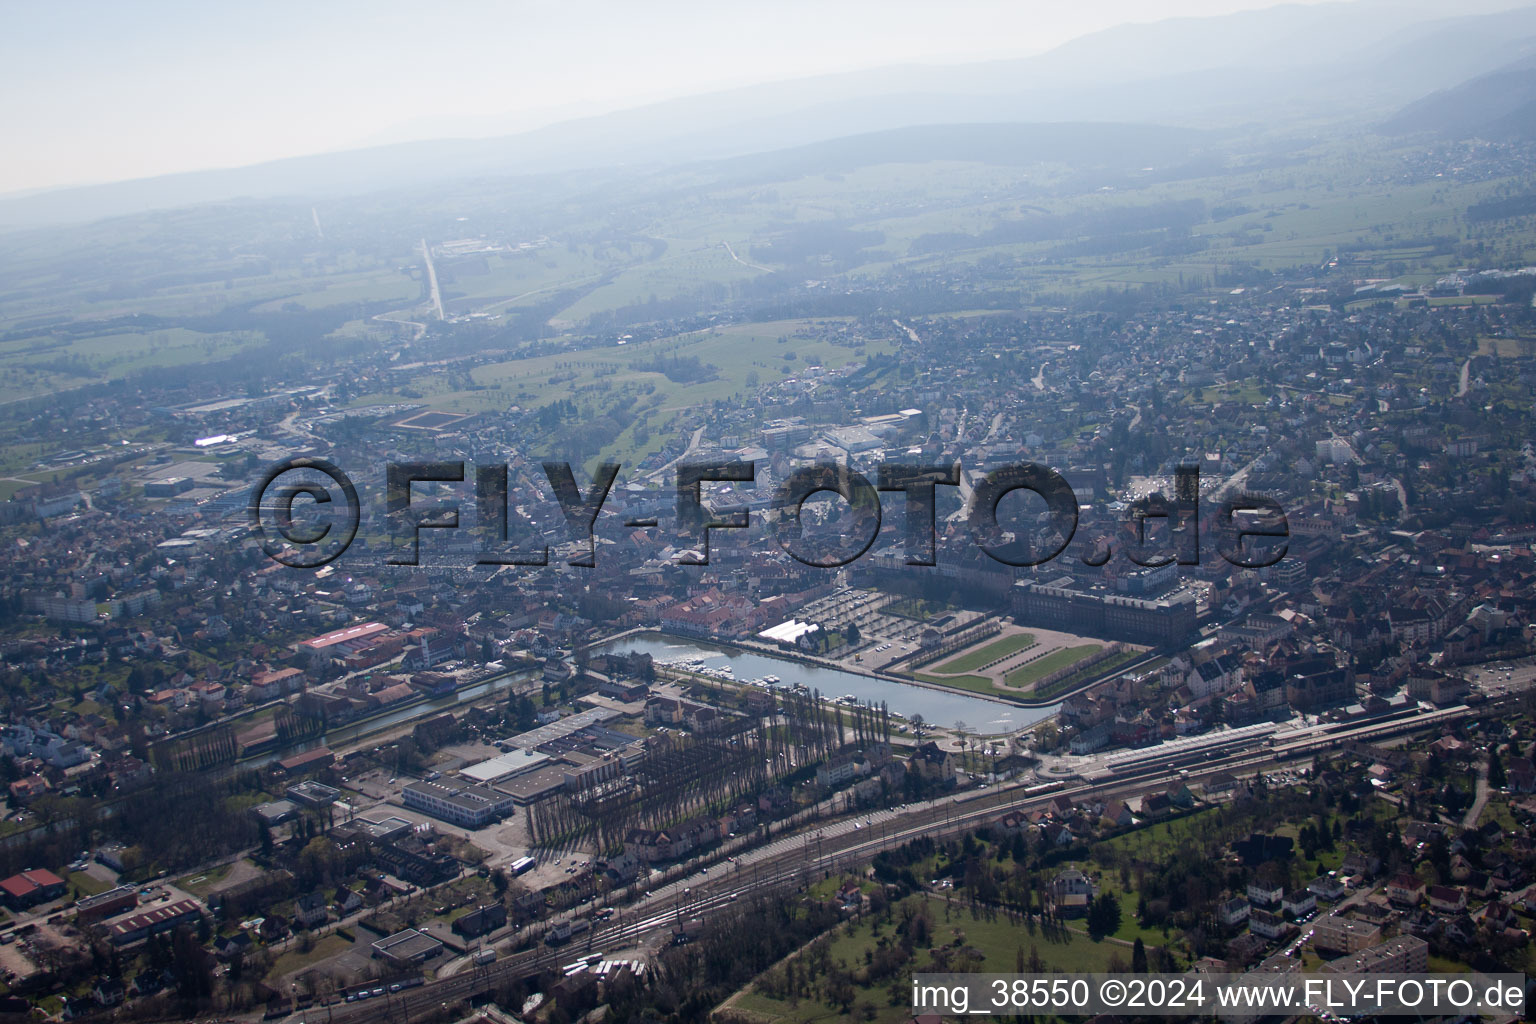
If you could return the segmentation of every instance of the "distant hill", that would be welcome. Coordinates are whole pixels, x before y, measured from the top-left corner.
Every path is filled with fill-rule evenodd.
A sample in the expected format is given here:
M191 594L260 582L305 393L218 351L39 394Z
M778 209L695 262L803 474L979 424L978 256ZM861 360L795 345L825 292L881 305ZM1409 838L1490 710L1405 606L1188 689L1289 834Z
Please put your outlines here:
M654 168L775 152L822 143L917 126L1004 124L1040 126L1045 123L1102 122L1120 125L1117 145L1125 144L1127 124L1187 126L1202 129L1359 119L1362 111L1394 110L1436 89L1460 89L1473 74L1536 53L1536 5L1484 14L1446 16L1443 9L1407 0L1360 0L1350 3L1285 4L1257 11L1126 25L1088 35L1035 57L954 65L909 65L763 84L560 122L540 129L492 138L426 140L294 158L239 168L212 170L0 198L0 225L21 226L87 221L123 214L242 198L323 199L472 177L562 174L591 168ZM1001 160L1002 136L954 138L935 139ZM1495 108L1510 123L1489 128L1514 133L1533 120L1519 103ZM1065 129L1051 144L1078 148L1088 142L1080 127ZM847 159L837 146L801 158ZM885 144L871 137L856 145Z
M1536 57L1529 57L1449 88L1436 92L1405 107L1380 126L1383 132L1394 135L1428 131L1454 138L1478 137L1492 141L1536 140Z
M1155 124L1075 123L946 124L905 127L838 138L761 154L754 154L716 162L714 169L725 177L776 180L804 175L844 173L873 164L946 160L1003 165L1020 165L1044 161L1080 166L1140 167L1184 160L1207 133Z

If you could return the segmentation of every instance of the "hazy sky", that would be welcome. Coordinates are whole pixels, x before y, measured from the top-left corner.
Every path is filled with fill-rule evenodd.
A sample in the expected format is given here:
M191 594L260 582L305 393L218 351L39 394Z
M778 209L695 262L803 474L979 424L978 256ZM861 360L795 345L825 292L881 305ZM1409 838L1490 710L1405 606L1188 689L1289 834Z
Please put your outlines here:
M0 161L0 192L227 166L403 139L492 134L720 87L914 61L945 62L1027 55L1112 24L1271 6L1273 0L1098 0L1070 5L1059 0L759 0L750 4L730 0L518 0L428 3L218 2L61 3L7 4L0 39L1 124L7 157Z

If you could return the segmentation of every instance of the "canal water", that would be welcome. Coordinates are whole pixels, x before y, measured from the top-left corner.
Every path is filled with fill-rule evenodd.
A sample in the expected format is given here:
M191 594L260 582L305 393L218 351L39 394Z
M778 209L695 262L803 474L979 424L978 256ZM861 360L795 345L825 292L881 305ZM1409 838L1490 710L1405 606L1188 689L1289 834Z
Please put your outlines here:
M806 664L792 659L742 651L655 634L640 634L607 644L607 651L648 653L657 663L699 658L706 669L732 668L732 680L746 683L772 675L779 677L778 687L787 688L799 683L833 700L849 694L868 704L885 702L891 711L909 718L920 714L927 723L950 728L963 721L968 731L990 736L1021 730L1057 712L1060 704L1041 708L1025 708L896 681Z

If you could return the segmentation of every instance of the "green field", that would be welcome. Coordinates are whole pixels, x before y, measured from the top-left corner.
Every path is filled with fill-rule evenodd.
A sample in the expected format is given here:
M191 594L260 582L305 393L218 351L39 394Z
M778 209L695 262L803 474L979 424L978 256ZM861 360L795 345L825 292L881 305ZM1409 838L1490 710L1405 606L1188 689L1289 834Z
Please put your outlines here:
M1050 674L1073 665L1103 649L1101 644L1085 644L1070 647L1049 653L1006 674L1005 681L1009 686L1023 688Z
M792 1001L767 995L756 983L735 996L730 1007L764 1021L790 1024L861 1019L892 1023L910 1021L910 985L904 980L909 972L954 971L989 973L1013 973L1022 959L1027 965L1033 950L1048 971L1101 972L1108 969L1112 956L1129 963L1131 946L1110 940L1096 942L1079 933L1058 928L1048 931L1012 921L1000 914L972 910L958 901L951 903L936 895L910 896L894 909L893 918L900 921L904 906L924 906L931 925L931 942L913 949L913 957L894 978L860 983L870 955L896 941L892 926L866 919L833 932L827 952L829 964L854 973L854 995L850 1014L815 994ZM770 971L784 971L781 963ZM796 957L809 956L804 949Z
M228 874L233 864L225 864L204 872L200 872L175 881L176 886L198 897L204 897L220 883ZM265 794L251 794L255 798L250 801L252 806L266 799Z
M557 323L566 324L578 323L598 313L655 299L663 299L695 293L703 284L725 285L749 279L762 272L733 260L721 245L713 245L699 250L669 253L660 259L621 271L610 281L592 290L556 316Z
M661 411L670 411L735 396L748 386L748 378L755 373L759 384L771 384L816 365L833 370L863 355L886 352L887 346L877 341L838 344L834 337L844 321L784 321L772 323L734 325L675 337L565 355L516 360L477 368L473 375L476 383L527 396L537 405L552 397L551 379L558 377L564 391L578 393L588 388L604 394L626 384L649 385L662 395ZM716 370L710 379L692 383L675 382L658 372L632 366L658 357L695 357ZM784 360L787 353L795 355L793 360Z
M449 312L474 311L495 313L562 289L597 283L606 275L621 272L624 267L649 256L649 246L627 254L615 251L600 253L587 246L570 247L553 245L538 249L490 255L472 260L438 259L436 264L445 305Z
M719 401L729 400L760 387L770 387L815 365L828 372L888 351L889 342L844 336L845 320L819 321L788 321L734 325L649 342L621 345L558 356L544 356L485 365L472 372L473 381L486 390L428 395L427 404L434 408L471 412L516 405L538 407L564 396L575 401L595 419L609 414L619 405L628 406L630 419L602 455L631 465L659 448L675 434L670 425L677 414ZM705 369L698 380L674 380L654 368L656 361L695 360Z
M567 398L581 411L575 422L585 424L607 419L615 424L613 439L597 454L584 459L589 465L606 458L631 466L678 435L677 417L715 402L733 400L758 388L770 388L815 366L827 373L890 351L890 340L855 337L842 319L784 321L733 325L665 338L552 355L507 360L478 366L467 377L474 387L468 391L444 374L423 375L410 381L410 393L378 391L352 396L352 407L416 401L432 409L460 413L500 413L513 408L534 409ZM673 379L656 368L658 359L663 363L698 361L696 379Z
M924 682L1007 699L1031 696L1026 689L1039 679L1083 661L1103 649L1103 645L1091 643L1056 650L1037 658L1006 674L1003 685L996 684L989 678L972 673L950 675L939 673L953 665L952 661L937 669L912 673L912 678ZM1111 670L1116 666L1137 656L1137 652L1128 650L1093 668L1092 675L1098 675ZM981 652L969 652L954 661L968 658ZM978 664L984 664L994 656L982 659ZM1006 641L993 641L998 645Z
M97 379L118 380L148 369L180 366L225 358L264 339L252 332L225 332L206 334L178 327L149 333L108 333L92 336L37 335L0 343L0 366L6 367L5 382L0 388L0 401L34 397L43 393L77 387Z
M112 888L111 884L93 876L84 871L69 872L66 877L70 889L78 892L83 896L94 895Z
M302 952L296 939L291 948L275 959L267 976L273 979L281 979L292 973L315 965L352 948L354 944L335 931L313 941L311 949L307 952Z
M290 303L306 309L382 301L415 301L424 295L424 285L392 267L354 274L343 274L322 278L297 294L274 299L270 302L254 307L257 312L273 312Z
M921 672L912 674L916 679L937 685L958 688L995 696L1006 696L1004 692L997 689L990 680L984 677L970 674L951 676L942 676Z
M687 303L697 310L719 309L762 281L766 269L838 282L973 269L996 263L1017 268L1008 285L1022 307L1115 289L1161 284L1227 295L1215 282L1225 268L1241 265L1263 272L1315 267L1345 251L1352 276L1419 285L1468 262L1456 246L1482 244L1511 266L1536 261L1536 239L1527 220L1495 224L1466 218L1467 207L1505 192L1518 178L1405 180L1397 171L1422 153L1392 138L1320 135L1296 151L1283 174L1258 163L1175 178L1150 177L1107 191L1085 185L1080 169L1047 159L1018 166L921 157L821 174L789 173L752 183L690 171L655 178L628 170L589 178L573 193L509 197L504 183L466 181L423 195L358 200L347 211L292 202L217 204L10 236L0 266L14 299L0 310L0 401L38 396L156 368L223 359L262 339L259 331L215 326L230 309L266 316L367 305L369 318L386 306L405 319L424 319L420 221L444 225L428 242L439 248L458 230L503 250L435 258L447 312L499 314L554 301L547 324L576 336L618 309L644 324L647 304ZM1188 231L1197 245L1169 254L1155 252L1130 231L1119 244L1075 249L1072 235L997 244L986 233L1028 215L1103 217L1191 199L1208 205ZM810 248L795 263L774 247L785 235L829 223L861 234L853 249L819 262ZM330 239L330 224L395 224L408 211L412 227L365 233L368 243ZM427 387L451 407L493 409L500 396ZM340 333L401 341L403 330L362 317L350 319ZM683 401L709 401L739 393L740 381L728 370L731 387L694 387ZM1432 299L1434 305L1486 303L1487 295ZM163 325L143 330L128 326L127 316L161 318ZM913 249L924 236L953 239L935 248ZM1248 383L1223 397L1252 400ZM70 324L56 334L30 324ZM506 219L509 201L526 215ZM100 322L97 334L74 328Z
M1020 633L998 639L958 656L930 669L931 673L952 674L970 672L994 661L1036 645L1036 639L1032 634Z
M1086 680L1106 677L1121 666L1141 656L1141 652L1133 649L1127 649L1112 655L1088 667L1082 668L1056 681L1043 691L1037 684L1033 692L1037 698L1048 698L1075 688Z

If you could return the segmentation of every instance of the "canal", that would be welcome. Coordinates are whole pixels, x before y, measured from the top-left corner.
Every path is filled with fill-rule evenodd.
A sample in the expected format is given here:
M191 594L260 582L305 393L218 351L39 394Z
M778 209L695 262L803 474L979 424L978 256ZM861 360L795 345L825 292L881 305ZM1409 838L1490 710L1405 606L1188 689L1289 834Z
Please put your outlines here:
M638 634L606 645L607 651L649 653L657 663L700 659L705 669L731 668L734 681L748 683L771 675L779 677L780 688L801 684L831 699L851 695L866 703L886 703L890 710L909 719L920 714L927 723L950 728L963 721L967 730L988 736L1018 731L1054 714L1060 706L1025 708L956 693L802 663L789 658L760 654L657 634Z

